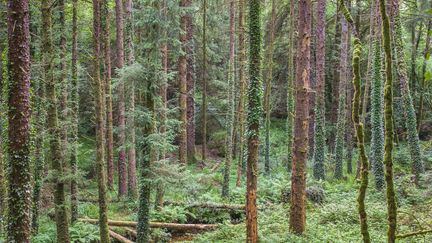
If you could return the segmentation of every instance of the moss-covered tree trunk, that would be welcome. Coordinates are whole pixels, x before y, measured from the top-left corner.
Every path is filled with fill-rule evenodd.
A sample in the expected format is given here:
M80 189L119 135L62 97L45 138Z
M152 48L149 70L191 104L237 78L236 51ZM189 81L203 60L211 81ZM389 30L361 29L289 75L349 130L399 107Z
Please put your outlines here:
M424 107L426 83L426 70L428 58L428 54L430 56L431 37L432 27L432 20L429 20L427 25L428 25L426 33L425 48L423 54L424 52L424 59L422 67L422 75L420 85L420 92L419 105L417 117L417 129L420 133L421 129L422 121L424 118Z
M261 23L260 19L261 9L261 4L259 0L249 0L249 41L250 45L249 54L249 78L250 76L248 91L248 113L247 117L248 127L248 145L247 168L247 179L246 183L247 187L246 198L246 241L252 243L258 242L257 209L256 201L257 193L258 160L259 152L259 126L262 113L261 99L262 95L261 76Z
M103 43L104 71L104 89L106 100L106 148L107 182L108 188L113 191L114 187L114 147L113 124L113 101L111 84L112 80L111 59L111 41L110 37L111 33L111 26L110 22L111 18L111 14L109 10L108 0L102 0L101 5L101 16L102 38Z
M4 119L2 116L0 119L0 235L2 235L4 231L3 230L5 224L6 202L6 197L7 197L6 193L7 189L6 188L5 165L5 161L3 147L4 149L3 141ZM3 88L5 85L6 77L3 76L5 67L3 57L3 53L6 49L6 42L0 42L0 112L4 113L6 107L3 101L4 100L3 95ZM0 12L0 31L4 32L0 36L6 40L7 32L7 23L6 12ZM0 0L0 8L6 9L6 7L4 2Z
M125 107L125 88L123 83L120 83L117 90L118 94L118 114L117 119L118 130L118 144L119 148L118 161L118 174L119 178L118 185L119 188L118 193L119 197L123 197L127 195L128 188L127 177L127 167L125 146L126 144L126 140ZM116 26L116 68L119 69L123 68L124 64L124 28L123 5L122 0L115 0Z
M247 86L246 73L246 64L247 58L245 36L245 0L239 0L238 11L238 66L239 90L238 109L237 111L238 115L239 147L238 151L239 153L237 157L238 158L236 186L240 186L241 182L242 175L244 175L246 170L246 161L245 157L246 143L245 125L246 115L245 109L246 103L246 90Z
M317 20L316 27L316 45L317 43L316 52L316 108L315 117L315 134L314 132L315 139L314 154L313 175L316 180L325 180L325 167L324 163L325 159L325 99L325 59L326 17L326 0L319 0L316 5L316 16Z
M227 128L226 145L226 152L224 174L224 178L222 190L222 196L226 198L229 196L230 177L232 158L233 160L233 151L234 129L234 114L235 108L234 104L235 88L235 69L234 65L235 57L235 18L235 5L234 0L230 0L229 14L230 18L230 29L229 54L228 87L228 108L226 130Z
M95 97L96 127L96 168L98 189L99 217L99 225L100 239L101 243L106 243L110 242L109 234L108 221L107 189L105 165L105 140L104 129L105 125L104 123L105 105L102 97L104 92L102 82L100 78L100 37L101 39L100 12L101 0L93 0L93 66L93 76Z
M289 227L291 231L297 234L303 234L306 224L306 209L305 204L307 164L308 138L308 128L309 124L308 120L309 106L308 98L310 78L310 51L311 29L311 16L312 4L310 0L300 0L298 10L298 25L297 29L298 33L297 43L296 66L296 92L294 141L293 152L293 158L291 182L291 201Z
M52 24L52 4L51 0L44 0L41 5L43 29L42 30L42 51L44 54L44 72L46 85L47 103L47 120L49 139L49 157L48 159L51 163L54 177L53 181L55 185L54 193L55 213L57 232L57 242L70 242L69 235L68 220L65 196L63 173L64 173L64 156L61 144L61 132L59 126L57 107L57 100L54 76L53 53L52 36L51 32Z
M202 7L203 12L202 23L203 27L202 34L202 48L203 60L202 67L203 65L202 76L202 106L201 110L202 120L202 160L205 162L207 159L207 0L203 0Z
M415 176L416 181L418 182L420 176L424 171L424 165L422 158L419 139L417 129L417 121L413 101L409 87L407 71L407 66L404 57L404 45L402 33L402 26L399 14L399 0L392 0L391 11L394 27L392 28L394 31L393 35L397 66L397 76L398 76L402 94L406 121L407 137L412 165L412 171Z
M29 0L9 0L8 5L8 67L9 92L8 109L8 134L9 138L8 145L8 154L10 159L8 169L8 182L9 186L8 195L8 209L7 242L16 242L29 243L31 234L31 197L30 144L30 46L29 19Z
M265 128L265 173L268 174L270 173L270 127L271 105L271 94L273 74L273 60L274 44L276 13L276 4L274 0L271 0L271 13L269 37L269 46L267 50L267 55L266 62L267 68L265 85L264 102L265 120L264 124Z

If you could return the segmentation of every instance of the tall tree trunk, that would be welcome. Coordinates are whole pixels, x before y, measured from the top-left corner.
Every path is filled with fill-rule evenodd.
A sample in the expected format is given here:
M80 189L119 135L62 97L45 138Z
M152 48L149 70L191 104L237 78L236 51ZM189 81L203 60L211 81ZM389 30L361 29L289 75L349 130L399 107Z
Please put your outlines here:
M341 37L340 58L339 65L340 63L339 78L339 96L338 115L336 129L335 159L335 175L334 175L336 179L342 179L343 173L344 147L346 116L346 89L348 73L348 44L349 38L348 29L348 25L347 21L343 18L341 18Z
M291 183L291 196L290 219L289 224L290 230L297 234L302 234L305 229L306 219L305 196L307 167L308 129L309 124L308 120L309 106L308 96L310 77L310 50L311 28L311 11L312 5L310 0L300 0L298 10L298 30L296 62L296 79L295 130L293 152L293 159Z
M426 86L425 88L426 76L426 70L428 58L428 55L430 55L431 36L432 28L432 20L429 20L426 35L424 54L424 59L422 67L422 74L420 86L420 95L418 112L417 119L417 129L420 133L422 121L424 117L424 98L425 92Z
M8 117L8 134L9 138L8 145L8 151L10 158L10 162L8 168L8 182L9 186L8 203L8 207L7 242L16 242L29 243L31 239L31 194L30 147L30 45L29 22L29 0L9 0L8 3L8 67L9 84Z
M128 97L129 99L126 126L127 124L128 138L128 188L129 196L133 198L137 197L137 184L136 165L135 134L135 118L134 120L135 112L135 84L133 80L130 84ZM133 32L133 19L132 12L133 4L132 0L127 0L125 8L126 8L126 47L127 59L128 65L132 65L134 62Z
M414 17L410 24L411 30L411 71L409 79L410 79L410 83L409 83L412 94L414 94L416 90L415 91L417 79L416 66L417 52L418 48L421 38L423 26L423 22L420 22L420 25L418 33L416 39L416 29L418 25L418 20ZM418 6L417 1L413 1L414 6L414 12L418 10Z
M247 234L246 241L250 243L254 243L258 242L257 211L256 200L258 167L259 145L259 125L262 112L261 99L261 30L261 23L260 19L261 9L261 5L259 0L249 0L249 41L250 45L249 56L249 71L250 81L248 89L248 114L247 118L248 126L248 146L247 169L247 174L246 211L246 228Z
M188 62L187 52L189 43L188 42L188 38L187 31L190 19L190 15L185 14L181 16L180 24L181 30L180 39L182 51L183 52L179 57L178 64L179 86L179 93L180 121L181 125L179 137L179 160L181 164L186 164L188 159L188 152L187 148L188 140L188 118L187 114L188 108L187 103L188 95L187 84ZM188 8L191 4L191 0L180 0L180 8Z
M237 171L237 175L236 186L239 187L241 183L241 179L246 170L245 149L246 138L245 133L245 124L246 116L245 112L246 100L246 87L247 89L246 73L245 73L247 57L245 41L245 28L244 24L245 20L245 0L239 0L238 15L238 61L239 71L238 75L239 81L239 88L238 111L237 109L238 117L239 141L239 149Z
M96 122L96 166L98 185L99 209L99 225L100 239L101 243L106 243L110 242L108 225L107 202L106 174L104 156L105 145L104 124L104 107L105 105L102 97L104 92L102 82L100 78L100 37L101 39L100 12L101 0L93 0L93 32L94 64L93 77L95 90Z
M207 158L207 71L207 31L206 33L207 25L207 0L203 0L202 9L203 9L202 26L203 24L202 41L203 62L202 79L202 109L201 107L202 117L202 159L204 163Z
M295 109L294 105L295 101L294 99L295 89L294 85L295 75L295 65L294 58L296 44L295 43L295 12L295 0L290 0L290 8L289 29L289 40L288 63L288 67L287 98L287 162L286 169L287 167L287 172L291 172L293 158L292 154L293 150L293 135L294 127Z
M4 154L3 147L4 149L3 140L3 130L4 118L0 116L0 234L3 234L3 230L5 225L6 201L6 196L7 198L6 191L6 184ZM6 78L3 76L5 67L3 62L3 58L0 58L0 112L5 114L5 108L6 108L3 97L3 86L4 88ZM3 33L7 33L7 23L6 12L4 11L0 13L0 31L3 31ZM3 57L3 53L6 48L6 41L2 41L0 44L0 56ZM5 9L6 7L4 1L0 1L0 8Z
M195 100L194 96L195 92L194 71L194 56L193 31L194 27L193 26L192 17L191 13L187 13L185 17L186 17L186 48L187 70L187 119L187 158L189 163L195 163L196 158L195 157ZM192 0L181 0L187 2L184 6L190 8L192 5Z
M77 156L78 148L78 124L79 120L78 116L79 108L78 85L78 68L77 64L78 58L78 41L77 16L78 0L73 0L72 5L72 57L71 74L72 78L71 89L71 120L72 128L71 145L70 164L72 176L77 174L78 160ZM71 222L73 223L77 220L78 216L78 185L76 179L72 177L71 182Z
M420 176L424 171L424 165L422 159L418 134L417 129L417 121L413 102L409 88L407 70L404 55L404 43L402 37L402 27L399 12L399 0L393 0L392 3L391 13L394 27L394 47L396 53L397 67L397 72L400 84L404 107L404 110L406 118L407 137L412 163L412 171L415 176L415 180L418 182Z
M229 54L228 87L228 108L226 128L227 128L226 145L225 167L224 170L224 178L222 190L222 196L226 198L229 196L229 185L232 159L233 157L234 123L233 125L234 117L234 112L235 108L234 104L235 74L234 62L235 58L235 37L234 33L235 29L235 7L234 0L230 0L229 14L230 18L230 29Z
M111 38L110 40L111 27L110 23L111 17L108 4L108 0L102 0L101 5L101 16L102 36L104 51L103 49L104 63L104 82L106 102L106 152L107 178L108 188L112 191L114 188L114 153L113 122L113 107L111 81L112 74L111 65Z
M50 136L49 141L49 159L51 162L53 171L55 187L54 192L54 197L57 232L57 242L69 242L68 220L67 216L63 176L64 171L63 170L64 155L62 151L61 138L61 132L59 127L57 107L57 100L54 77L53 54L53 50L51 30L52 26L52 2L49 0L44 0L42 3L42 21L43 25L42 36L42 51L44 54L44 70L46 82L47 102L47 117L48 131Z
M275 33L274 33L276 17L276 5L274 0L271 0L271 16L269 45L268 49L267 58L267 70L265 86L264 102L265 118L265 173L268 174L270 173L270 122L271 108L270 104L272 83L273 75L273 61L274 37Z
M319 0L316 5L316 15L317 19L316 30L316 41L317 45L316 52L316 79L316 95L315 130L314 162L313 173L315 179L320 180L325 180L325 167L324 163L325 159L325 88L325 54L326 20L325 16L326 10L326 0Z
M125 119L125 88L123 83L120 83L117 90L119 98L118 99L118 127L119 131L118 140L119 152L118 159L119 191L119 197L123 197L127 195L128 184L127 183L127 168L125 146L126 142ZM116 14L116 54L117 58L116 63L116 68L119 69L123 68L124 64L124 44L123 7L122 0L116 0L115 10Z

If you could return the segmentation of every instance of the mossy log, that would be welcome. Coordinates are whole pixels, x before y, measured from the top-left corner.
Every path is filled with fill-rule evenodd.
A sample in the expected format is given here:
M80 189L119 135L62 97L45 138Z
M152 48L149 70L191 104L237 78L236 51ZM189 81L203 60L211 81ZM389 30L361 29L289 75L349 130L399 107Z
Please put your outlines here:
M134 242L121 235L111 230L109 230L109 235L113 238L122 243L132 243Z
M432 229L427 229L429 230L422 230L408 233L399 235L396 236L397 239L401 239L405 238L412 237L425 234L432 233Z
M181 202L177 202L165 201L164 204L165 205L179 206L183 206L186 208L201 208L219 210L245 210L245 205L241 204L221 204L209 202L199 203L193 203L189 204Z

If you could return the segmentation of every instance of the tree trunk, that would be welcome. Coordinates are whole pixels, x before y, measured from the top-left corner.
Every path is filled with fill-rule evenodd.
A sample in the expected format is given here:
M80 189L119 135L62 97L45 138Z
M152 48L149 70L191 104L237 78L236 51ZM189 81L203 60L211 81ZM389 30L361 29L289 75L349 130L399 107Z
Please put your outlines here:
M202 48L203 55L202 86L202 110L201 108L202 116L202 159L204 163L207 158L207 74L207 35L206 31L207 27L207 0L203 0L203 15L202 20L203 30L202 34L203 36L202 43L203 47Z
M222 197L227 198L229 195L229 182L231 169L231 165L233 156L233 144L234 134L233 130L234 124L233 125L234 117L234 112L235 108L234 106L235 72L234 64L235 52L235 37L234 33L235 29L235 7L234 0L230 0L229 14L230 18L230 28L229 57L228 84L228 108L226 128L227 129L226 144L225 169L224 167L224 178L222 190Z
M248 146L247 169L247 174L246 211L246 229L247 233L246 241L250 243L254 243L258 242L257 211L257 207L256 202L259 148L259 131L260 119L262 114L261 97L260 93L261 85L261 24L260 20L261 8L261 4L259 0L249 0L249 41L250 45L249 56L249 71L250 81L248 89L248 114L247 118L248 126Z
M100 239L101 243L106 243L110 242L109 235L107 208L107 199L106 176L104 156L105 149L104 120L105 109L104 108L104 103L102 97L104 92L102 88L103 86L100 77L100 40L101 36L100 23L100 12L101 0L93 0L93 32L94 64L93 77L95 90L96 122L96 166L98 185L99 209L99 225Z
M314 162L313 173L315 180L325 180L325 167L324 163L325 159L325 88L325 53L326 21L325 17L326 9L326 0L319 0L316 5L317 9L316 18L317 16L316 33L316 42L317 46L316 51L316 90L315 134Z
M187 112L188 108L187 103L188 96L187 91L187 81L188 63L187 54L188 46L188 37L187 32L190 16L186 15L182 15L180 22L181 31L180 38L182 53L179 57L178 64L179 88L179 101L180 115L179 120L181 124L180 128L179 141L179 162L182 164L186 164L188 159L188 152L187 148L188 140L188 119ZM189 7L191 3L191 0L180 0L180 7L183 8Z
M118 159L119 191L118 193L119 197L123 197L127 195L128 184L127 175L127 167L125 147L126 142L125 119L125 88L123 83L120 83L117 90L119 98L118 99L118 128L119 132L118 139L119 152ZM116 54L117 58L116 63L116 68L119 69L123 68L124 64L124 40L123 11L123 7L122 0L115 0L116 22Z
M185 46L187 63L186 74L187 109L187 159L189 163L195 163L196 158L195 157L195 105L194 94L195 90L194 75L194 58L193 27L192 16L189 9L184 17L186 32ZM192 6L192 0L180 0L184 3L184 7L189 8Z
M310 77L310 50L311 28L311 9L312 5L310 0L300 0L298 10L298 30L296 62L296 88L295 121L293 155L292 175L291 180L291 198L290 219L289 224L290 230L297 234L302 234L305 229L306 220L305 201L306 178L307 168L308 134L308 128L309 124L308 120L309 106L308 96Z
M101 7L101 16L102 36L104 51L103 49L104 63L104 89L106 100L106 151L107 179L107 183L110 190L114 190L114 153L113 122L113 104L111 82L112 73L111 70L111 43L110 39L111 27L110 23L111 17L108 4L108 0L102 0Z
M29 14L29 0L9 0L8 3L8 60L9 89L8 134L9 138L8 145L8 150L10 158L8 178L9 189L8 202L9 220L7 226L7 242L16 242L29 243L31 239L31 199L30 142L30 53Z
M4 154L3 147L4 149L3 140L3 136L0 135L0 234L3 234L3 230L5 225L6 203L6 197L7 197L6 193L7 189L6 188L5 167ZM5 114L5 110L6 106L3 100L3 88L5 84L5 77L3 76L5 67L4 68L3 58L0 58L0 112ZM6 12L4 11L0 13L0 31L7 32L7 25ZM0 42L0 56L4 57L3 56L3 52L5 51L6 42ZM4 118L0 116L0 134L3 134L3 130ZM4 2L0 0L0 8L5 9L6 7ZM36 146L37 149L37 143Z
M63 179L64 167L63 169L64 155L62 150L61 137L61 132L59 126L57 107L57 100L54 77L53 54L53 50L51 30L52 22L52 12L51 8L52 2L49 0L44 0L42 3L42 21L43 25L42 36L42 48L44 55L44 72L46 81L47 103L47 121L49 136L49 161L51 161L54 178L55 187L54 192L55 214L57 230L57 242L70 242L69 236L67 212Z
M417 121L417 129L420 134L421 124L424 117L424 97L426 86L425 88L426 79L425 74L426 76L426 70L428 58L428 55L430 55L431 36L432 28L432 21L430 20L429 19L425 43L424 55L424 59L422 67L422 77L420 85L420 96L418 112Z
M129 196L136 199L137 193L137 184L136 165L135 134L135 118L134 120L135 112L135 84L133 80L130 84L128 97L129 97L128 109L126 122L128 134L127 139L128 137L128 188ZM127 0L125 8L126 8L126 45L127 61L129 66L133 64L134 62L133 32L133 18L132 14L133 4L132 0Z

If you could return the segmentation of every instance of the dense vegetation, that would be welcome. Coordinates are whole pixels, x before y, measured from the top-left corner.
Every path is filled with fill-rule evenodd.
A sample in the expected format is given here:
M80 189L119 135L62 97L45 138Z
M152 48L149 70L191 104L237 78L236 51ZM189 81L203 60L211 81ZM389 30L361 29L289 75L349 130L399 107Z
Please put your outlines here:
M0 0L0 242L140 242L432 242L432 50L432 3L425 0L315 1L303 0Z

